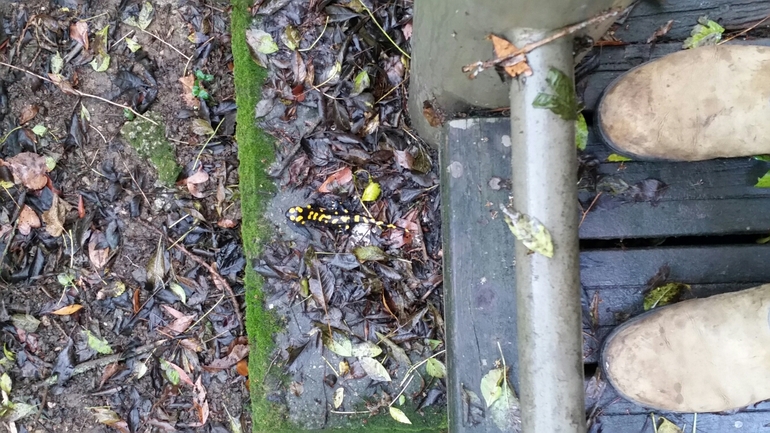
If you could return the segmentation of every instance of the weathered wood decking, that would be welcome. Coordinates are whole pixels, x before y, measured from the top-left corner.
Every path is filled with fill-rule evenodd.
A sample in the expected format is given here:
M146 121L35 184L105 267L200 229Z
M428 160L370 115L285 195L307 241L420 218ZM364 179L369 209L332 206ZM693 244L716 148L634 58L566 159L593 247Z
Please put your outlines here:
M651 177L668 185L658 203L632 202L593 206L579 229L585 247L581 253L581 282L586 306L598 296L598 324L584 318L584 352L586 364L596 364L602 339L626 317L642 312L643 293L650 278L664 265L670 266L670 280L691 284L693 298L746 288L770 281L770 246L753 243L770 232L770 190L754 188L757 179L770 169L770 164L747 157L690 163L674 162L652 162L600 163L599 174L616 176L630 185ZM453 432L499 432L488 418L474 425L467 421L468 406L461 396L463 387L479 394L480 379L500 356L498 341L514 378L517 374L514 277L511 255L514 240L501 218L494 216L500 202L507 201L510 190L493 188L495 178L510 179L509 121L505 119L456 120L447 126L448 142L441 150L444 221L445 289L449 360L450 425ZM707 14L729 29L743 28L764 18L770 11L770 2L682 1L658 5L653 1L639 4L615 35L630 46L602 46L598 66L577 84L589 119L604 88L616 77L636 65L678 50L699 16ZM608 386L599 399L595 430L614 433L651 432L650 410L625 402ZM762 432L770 421L770 402L733 414L698 414L698 432ZM631 248L611 240L647 239L666 238L670 241L657 247ZM611 152L591 130L588 151L604 162ZM658 45L645 44L654 30L673 18L674 26ZM692 415L660 414L681 425L687 423L691 432ZM580 197L585 207L594 195L584 191ZM770 45L770 40L755 40L750 43Z

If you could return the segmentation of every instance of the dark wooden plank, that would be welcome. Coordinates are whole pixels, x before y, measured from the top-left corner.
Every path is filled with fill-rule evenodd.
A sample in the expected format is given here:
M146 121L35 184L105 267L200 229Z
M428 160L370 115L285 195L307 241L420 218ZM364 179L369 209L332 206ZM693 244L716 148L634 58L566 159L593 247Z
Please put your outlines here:
M676 1L646 1L638 3L621 26L615 32L616 37L627 43L645 43L655 30L670 20L674 21L671 28L662 40L683 40L688 37L692 28L701 16L708 15L710 19L717 21L728 30L743 29L761 20L770 13L770 5L767 1L755 0L740 0L728 2L721 0L680 0Z
M512 366L512 377L517 378L517 367L513 246L514 239L505 224L499 219L493 219L491 212L498 208L498 203L507 201L508 191L489 187L489 179L494 176L510 178L511 168L509 150L504 144L501 131L510 131L508 119L454 120L448 128L448 142L440 150L442 172L442 199L445 309L448 357L448 411L450 430L454 433L500 432L490 419L484 418L479 424L473 425L464 421L466 410L463 406L462 391L463 386L481 396L480 387L481 377L494 367L495 360L500 359L499 342L507 364Z
M758 433L767 431L766 425L769 418L767 412L743 412L730 415L710 414L697 414L697 431L703 433L725 433L729 432L744 433ZM599 415L598 420L601 426L601 430L593 430L594 432L598 431L616 433L640 433L653 431L651 418L649 412L645 414L629 415ZM692 432L693 414L662 414L668 419L681 427L687 425L686 432Z

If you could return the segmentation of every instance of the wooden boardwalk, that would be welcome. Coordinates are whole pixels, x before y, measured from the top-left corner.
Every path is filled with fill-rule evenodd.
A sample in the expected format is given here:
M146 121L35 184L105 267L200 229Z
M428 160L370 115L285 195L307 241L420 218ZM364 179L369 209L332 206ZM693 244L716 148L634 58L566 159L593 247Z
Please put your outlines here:
M670 267L670 280L690 284L693 290L685 297L698 297L738 290L770 282L770 245L756 244L756 240L770 233L770 189L753 188L757 179L770 169L770 164L745 157L690 163L676 162L600 162L598 174L632 184L651 178L667 184L658 201L623 201L599 198L586 216L580 228L581 246L581 280L584 297L584 355L588 376L595 370L600 346L607 334L624 319L642 312L643 293L649 280L663 266ZM448 143L441 149L443 224L445 240L445 288L448 346L452 354L449 360L450 425L453 432L499 432L487 417L476 423L469 422L467 399L462 399L464 389L480 394L480 379L500 357L499 342L513 378L517 378L514 277L511 254L514 239L496 212L511 192L503 186L511 174L508 119L459 119L448 124ZM729 29L742 29L770 15L770 2L681 1L664 3L644 2L638 5L615 35L628 45L601 47L597 66L577 83L589 122L600 95L609 82L633 66L678 50L699 16L707 15ZM596 423L591 431L609 433L652 432L650 410L624 401L608 386L595 403ZM730 414L698 414L698 432L766 432L770 421L770 402ZM604 161L611 152L591 130L587 152ZM670 19L675 23L663 41L655 45L646 44L647 37ZM691 432L693 415L661 414L666 417ZM587 208L596 196L592 191L580 192L581 207ZM597 321L592 322L587 311L594 299L599 300ZM758 39L749 43L770 45L770 40Z

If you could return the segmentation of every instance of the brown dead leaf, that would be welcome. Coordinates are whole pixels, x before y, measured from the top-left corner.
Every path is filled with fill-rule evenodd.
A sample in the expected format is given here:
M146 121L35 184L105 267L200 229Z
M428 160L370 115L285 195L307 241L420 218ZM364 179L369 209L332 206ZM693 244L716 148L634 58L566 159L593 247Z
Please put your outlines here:
M46 186L48 179L47 174L49 170L47 166L45 157L31 152L21 152L15 156L7 159L2 164L8 166L11 170L16 184L22 184L26 187L32 190L39 190Z
M195 78L193 74L189 74L177 80L182 84L183 89L182 98L187 106L196 109L200 108L200 101L192 94Z
M192 387L194 387L194 385L192 381L186 371L172 362L166 361L168 365L174 369L179 375L181 380Z
M19 125L23 125L31 120L37 115L39 111L39 107L36 105L27 105L22 111L19 121Z
M195 197L199 198L203 198L207 195L202 191L203 186L209 179L209 175L204 169L199 169L198 171L183 181L186 183L189 192Z
M411 38L413 30L413 26L412 22L407 22L409 23L404 24L401 30L404 36L405 40L409 40Z
M53 197L51 207L46 211L42 213L42 219L46 226L46 230L51 236L56 237L60 236L65 230L64 225L66 214L72 207L65 201L60 199L58 195L53 194Z
M26 205L24 205L19 215L18 224L18 228L19 232L23 235L29 235L32 229L41 227L41 223L39 218L33 209Z
M200 352L204 349L200 342L194 339L188 339L190 338L186 339L182 339L180 342L180 345L185 348L194 352Z
M78 95L78 93L68 81L62 75L58 74L48 73L48 76L50 79L63 93L73 95Z
M241 360L236 364L236 372L240 375L246 377L248 377L248 360L249 359L245 358Z
M139 289L135 289L135 290L132 297L132 303L134 314L138 314L141 308L140 291Z
M102 231L94 231L89 238L88 251L88 255L91 262L95 269L102 269L106 265L110 255L110 249L107 245L106 237Z
M72 304L67 306L66 306L51 312L51 314L63 316L68 315L70 315L82 309L83 307L82 305L78 304Z
M167 332L175 334L179 334L185 332L190 325L192 324L195 317L194 315L185 315L179 311L167 305L162 306L166 311L166 312L175 318L168 326L163 328Z
M85 207L84 200L82 195L79 195L78 204L78 218L84 218L86 213Z
M237 222L231 219L227 218L222 218L224 219L220 219L217 223L218 226L222 228L233 228L237 226Z
M348 167L345 167L331 174L322 184L318 189L318 192L323 193L330 193L335 190L340 186L347 184L353 180L352 170Z
M670 30L672 28L673 20L669 20L664 24L654 31L652 35L648 38L647 43L651 43L655 41L660 37L666 35Z
M116 362L107 365L101 377L100 382L99 388L103 387L104 384L116 373L124 369L124 367Z
M88 23L85 21L79 21L70 25L70 38L80 43L86 49L84 50L89 50L88 27Z
M430 101L426 100L423 103L423 116L428 122L431 127L438 127L442 125L445 121L445 116L442 110L436 105Z
M202 384L201 376L199 376L194 385L194 395L193 400L194 406L198 414L199 423L191 424L195 427L200 427L206 424L207 421L210 414L209 406L206 397L206 391Z
M247 344L237 344L226 357L215 360L207 366L202 367L210 372L227 369L231 367L248 355L249 349Z
M414 158L408 151L404 151L396 150L394 153L398 165L405 169L410 170L414 167Z
M184 317L184 313L181 312L168 305L165 304L161 306L166 310L167 313L176 319L178 319Z
M533 72L527 62L525 54L522 54L503 64L505 72L510 76L515 78L520 75L531 76ZM492 43L496 58L504 58L518 51L518 48L510 42L505 39L492 34L488 36Z

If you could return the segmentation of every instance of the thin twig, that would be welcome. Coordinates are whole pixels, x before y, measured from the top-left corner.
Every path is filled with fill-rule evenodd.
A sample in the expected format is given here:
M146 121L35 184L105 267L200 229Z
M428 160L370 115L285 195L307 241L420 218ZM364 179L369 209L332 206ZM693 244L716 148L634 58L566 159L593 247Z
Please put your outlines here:
M242 332L244 325L242 315L240 311L240 307L233 290L224 278L210 265L203 260L192 253L183 246L178 244L174 247L198 264L208 270L214 280L222 286L228 294L235 313L239 323L239 328ZM165 238L166 236L162 231L146 222L141 221L142 225L154 231Z
M76 89L72 88L72 92L81 97L96 99L109 104L130 111L135 115L155 125L158 125L158 123L147 117L137 112L132 108L101 97L83 92ZM36 77L42 80L56 85L56 83L50 79L32 72L28 70L0 61L0 65L23 72Z
M153 33L150 32L139 28L139 30L148 35L149 35L153 37L170 48L189 61L192 57L188 56L178 49L158 36Z
M145 194L143 190L133 175L131 171L127 165L125 161L122 161L124 166L131 178L134 183L135 184L148 205L150 205L150 202L148 198Z
M321 38L325 32L327 28L329 20L329 18L327 15L326 20L324 27L322 31L316 39L309 47L303 49L299 49L296 51L300 52L303 52L311 50Z
M594 198L587 209L583 212L582 217L579 224L579 228L583 223L587 215L593 207L602 193L601 190Z
M484 62L480 61L467 65L462 68L463 72L470 73L469 78L473 80L480 72L498 65L507 66L512 66L525 60L525 55L533 50L553 41L581 30L589 26L623 14L628 8L624 9L614 9L588 19L582 22L565 27L542 39L528 44L521 48L504 57L491 59Z
M770 19L770 14L755 24L734 35L733 35L726 39L718 43L717 45L721 45L746 33L752 30L757 27L761 24L769 19Z
M408 54L400 47L395 43L379 23L370 10L362 1L361 4L375 24L383 34L406 58L411 60L410 54Z

